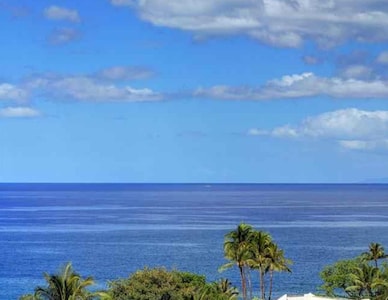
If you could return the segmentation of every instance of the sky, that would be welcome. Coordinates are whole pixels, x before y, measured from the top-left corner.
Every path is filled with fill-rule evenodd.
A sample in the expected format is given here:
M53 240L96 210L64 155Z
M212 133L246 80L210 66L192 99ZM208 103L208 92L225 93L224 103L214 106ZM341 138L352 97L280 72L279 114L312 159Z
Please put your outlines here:
M41 0L0 0L0 31L2 40L0 53L0 182L140 182L289 183L337 183L388 182L388 4L386 0L130 0Z

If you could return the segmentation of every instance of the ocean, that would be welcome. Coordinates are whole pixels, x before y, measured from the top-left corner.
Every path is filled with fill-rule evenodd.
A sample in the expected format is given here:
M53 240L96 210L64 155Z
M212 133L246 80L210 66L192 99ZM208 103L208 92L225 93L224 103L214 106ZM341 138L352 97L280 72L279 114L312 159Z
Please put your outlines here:
M275 296L315 292L321 283L319 273L325 265L332 263L339 259L351 258L367 250L370 242L378 242L388 247L388 185L303 185L281 184L266 185L256 184L0 184L0 300L17 299L23 294L33 292L35 286L44 284L42 272L55 272L68 261L72 262L76 271L85 276L92 275L100 288L104 288L107 281L127 276L136 270L145 267L163 266L203 274L211 281L225 276L238 286L239 282L238 270L234 269L219 274L218 268L226 262L223 257L223 236L243 221L258 229L268 231L289 258L293 260L292 273L278 275L275 279Z

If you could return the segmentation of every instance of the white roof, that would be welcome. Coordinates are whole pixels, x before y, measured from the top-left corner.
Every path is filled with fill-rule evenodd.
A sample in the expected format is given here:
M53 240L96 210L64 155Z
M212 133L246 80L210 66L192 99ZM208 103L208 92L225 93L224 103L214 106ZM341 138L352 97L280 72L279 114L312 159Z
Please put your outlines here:
M280 297L278 300L333 300L344 299L342 298L334 298L319 296L317 296L311 293L307 293L309 294L299 295L288 295L286 294Z

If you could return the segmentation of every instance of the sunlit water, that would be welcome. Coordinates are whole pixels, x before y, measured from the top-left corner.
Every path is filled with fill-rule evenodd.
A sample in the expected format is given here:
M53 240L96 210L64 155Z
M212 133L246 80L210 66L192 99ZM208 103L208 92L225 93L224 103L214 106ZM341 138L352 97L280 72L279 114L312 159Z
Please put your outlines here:
M145 266L163 266L205 274L210 281L226 276L238 286L239 280L237 269L220 274L217 269L224 263L222 246L224 235L243 221L270 233L289 258L293 260L292 274L279 276L275 280L275 297L285 293L301 293L314 292L320 284L319 273L323 266L342 258L350 258L366 250L370 242L379 242L388 247L388 185L76 185L49 185L1 184L0 189L0 300L15 299L25 293L32 292L35 286L43 284L42 273L46 271L53 272L66 262L72 261L75 269L83 275L93 275L102 289L107 281L127 276L132 272Z

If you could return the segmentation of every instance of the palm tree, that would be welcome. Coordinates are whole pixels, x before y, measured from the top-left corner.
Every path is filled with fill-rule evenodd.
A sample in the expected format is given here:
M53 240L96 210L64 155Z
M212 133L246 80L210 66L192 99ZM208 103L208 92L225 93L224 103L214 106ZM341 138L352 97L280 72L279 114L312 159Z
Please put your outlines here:
M237 299L238 295L238 291L237 290L231 283L228 279L220 279L219 281L215 283L215 288L219 294L223 295L226 298L224 299L232 300Z
M385 254L384 249L382 245L378 243L370 243L368 252L364 252L362 255L364 258L366 260L375 262L375 267L378 268L378 260L383 258L387 258L388 256L388 255Z
M270 276L270 280L269 293L268 300L271 300L273 287L273 273L276 272L291 272L289 266L292 262L284 257L284 251L278 248L277 244L276 244L272 242L268 245L267 251L268 259L268 268Z
M88 300L95 299L100 296L103 297L108 296L102 292L98 292L92 293L87 291L86 288L94 284L94 281L92 277L82 278L79 274L75 273L72 267L71 263L67 263L59 274L51 274L45 273L44 277L47 283L47 287L36 287L34 295L28 295L21 299L42 300Z
M252 226L244 223L240 223L236 229L230 232L225 235L224 246L224 255L230 262L221 266L220 271L231 267L235 265L238 267L240 275L241 280L242 292L243 300L247 299L247 272L249 272L248 265L249 260L252 258L252 250L251 252L252 244L252 233L253 231Z
M257 269L259 273L259 280L261 295L261 299L265 300L265 277L264 279L265 274L268 270L268 263L269 265L268 256L268 248L272 241L271 237L268 233L261 231L254 231L253 236L253 259L250 260L250 265L253 269Z
M237 289L233 287L228 279L221 279L220 281L209 284L201 288L197 291L194 294L191 298L193 300L238 300L238 293Z
M385 279L381 279L381 283L376 292L375 299L376 300L387 300L388 298L388 281Z
M360 300L364 297L374 298L379 288L386 285L386 282L380 278L380 269L376 268L365 263L363 263L360 267L356 267L353 273L349 275L354 284L345 289L349 292L355 292Z

